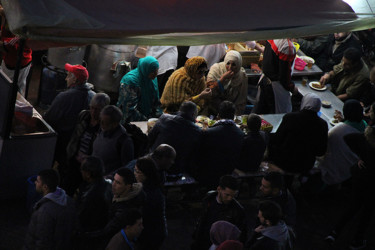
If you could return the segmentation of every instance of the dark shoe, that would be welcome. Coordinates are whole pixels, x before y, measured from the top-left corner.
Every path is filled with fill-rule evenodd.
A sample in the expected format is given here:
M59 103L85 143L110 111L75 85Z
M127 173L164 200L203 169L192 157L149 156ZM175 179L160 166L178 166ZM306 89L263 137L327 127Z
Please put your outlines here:
M349 249L354 250L358 250L366 248L366 242L367 244L366 240L356 240L352 241L352 242L349 247Z
M329 243L332 244L334 243L337 238L337 233L334 231L332 231L324 240Z

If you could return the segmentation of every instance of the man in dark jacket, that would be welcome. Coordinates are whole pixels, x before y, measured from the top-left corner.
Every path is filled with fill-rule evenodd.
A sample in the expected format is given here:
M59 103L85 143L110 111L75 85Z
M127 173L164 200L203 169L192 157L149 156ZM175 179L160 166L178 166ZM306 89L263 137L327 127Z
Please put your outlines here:
M323 72L328 72L332 70L334 65L336 65L340 63L342 59L345 50L349 48L355 48L362 52L361 45L356 37L354 37L353 33L349 32L341 32L339 33L335 33L329 37L327 46L325 48L324 52L317 58L315 58L317 66L323 70Z
M100 116L101 130L94 142L92 156L95 156L101 159L104 163L105 175L111 174L112 173L129 162L134 159L134 147L133 142L131 138L127 133L125 128L120 124L122 118L122 114L121 110L117 107L113 105L107 105L101 112Z
M286 225L281 219L282 217L282 213L281 209L277 203L270 201L265 201L260 204L259 208L258 217L261 223L262 224L255 229L256 233L253 238L255 241L252 245L250 249L253 250L289 250L293 249L292 242L292 238L289 232L289 229Z
M40 171L35 182L36 187L36 191L43 194L43 198L35 204L32 215L31 217L25 242L25 249L72 249L72 237L74 234L77 227L77 215L75 209L73 200L66 195L64 190L57 187L59 180L57 172L51 169L49 169Z
M176 152L175 163L168 172L175 173L189 172L200 141L201 133L201 129L194 123L197 115L197 108L195 103L188 101L183 103L182 102L179 112L175 115L163 114L158 121L148 134L149 142L151 147L151 151L153 151L161 144L167 144L173 147Z
M105 246L112 237L123 228L126 226L126 215L130 209L136 209L141 210L145 200L145 194L142 189L142 184L136 182L133 172L126 168L121 168L116 171L112 185L112 189L113 195L112 204L109 211L109 220L104 229L99 231L86 234L87 236L92 238L99 237L103 239L102 241Z
M216 192L212 191L208 193L203 202L203 211L198 221L194 234L194 242L191 247L192 250L197 250L202 249L206 250L211 246L210 237L210 229L212 224L217 221L222 220L227 221L237 226L241 231L240 240L244 243L246 242L247 228L246 216L242 205L234 198L238 192L239 186L237 181L233 176L228 175L221 177L219 185Z
M218 116L220 120L215 123L214 125L203 132L202 138L196 164L197 168L196 171L193 175L200 183L206 186L210 189L217 187L220 177L227 174L231 174L238 164L244 137L244 133L237 126L234 121L235 107L233 103L228 101L225 101L220 104Z
M81 65L74 65L66 64L64 69L68 71L66 79L68 90L65 91L58 94L45 114L44 118L49 125L51 125L58 134L58 140L56 148L56 154L55 158L61 163L61 161L65 160L65 151L76 124L80 112L85 109L88 109L91 99L95 94L86 83L89 76L88 71Z

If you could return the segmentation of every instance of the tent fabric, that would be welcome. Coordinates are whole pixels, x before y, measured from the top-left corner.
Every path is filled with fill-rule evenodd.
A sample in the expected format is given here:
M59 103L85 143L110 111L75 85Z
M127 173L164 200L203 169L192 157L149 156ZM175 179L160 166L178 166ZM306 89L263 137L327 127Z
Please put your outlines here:
M373 10L366 0L356 0L360 13L354 12L350 5L341 0L274 0L252 1L196 0L161 0L157 1L141 0L109 0L105 1L89 0L2 0L3 7L11 30L16 34L30 39L33 46L59 46L63 44L128 44L151 45L197 45L254 40L261 40L323 34L353 30L361 30L375 27L375 16Z

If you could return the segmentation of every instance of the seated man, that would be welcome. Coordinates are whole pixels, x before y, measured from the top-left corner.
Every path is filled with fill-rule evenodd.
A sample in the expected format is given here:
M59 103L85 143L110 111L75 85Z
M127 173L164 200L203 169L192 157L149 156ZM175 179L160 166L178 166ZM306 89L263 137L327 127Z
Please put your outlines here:
M327 150L318 167L321 171L322 180L329 185L339 184L351 178L351 167L357 163L359 159L357 155L352 152L344 140L344 135L355 133L364 133L367 124L363 119L363 109L359 101L355 100L349 100L345 102L343 109L344 120L329 130L328 137L328 145Z
M120 123L122 118L122 114L121 110L117 107L113 105L107 105L102 111L100 115L101 126L101 130L94 142L92 156L95 156L99 158L103 161L105 170L104 172L106 176L121 167L125 165L134 158L134 150L133 141L127 133L125 129Z
M47 169L39 172L35 185L36 191L43 194L43 198L36 203L33 209L25 241L25 245L24 249L73 249L73 233L75 232L77 224L77 215L74 206L74 201L68 196L66 194L64 190L58 187L59 179L58 173L52 169Z
M203 132L202 138L198 153L196 165L196 170L194 170L193 176L202 184L206 185L210 189L215 187L218 185L220 177L227 174L231 174L237 166L241 151L244 135L241 129L237 127L234 121L235 107L233 103L228 101L225 101L220 104L218 116L220 120L217 121L214 125Z
M306 55L311 57L314 58L318 58L324 51L327 45L329 40L329 35L324 35L326 36L314 36L292 39L293 42L297 42L300 46L301 51L305 53Z
M341 33L336 33L329 35L328 42L324 49L323 53L321 53L319 57L315 58L316 63L318 67L322 69L324 72L328 72L332 70L334 66L340 63L343 57L344 52L349 48L354 48L361 51L361 45L356 37L354 37L353 33L349 32L339 32Z
M176 152L173 147L167 144L161 144L151 153L146 156L150 157L153 160L160 176L161 184L164 184L166 181L166 171L168 171L173 164L175 160L176 156ZM135 166L137 159L135 159L128 163L125 167L131 169L129 170L134 171Z
M217 191L210 191L204 199L203 202L203 211L196 226L194 234L194 242L192 245L192 249L197 250L202 249L207 250L210 246L210 229L213 223L222 220L227 221L235 225L241 230L240 240L245 244L247 232L247 227L245 211L241 204L234 198L236 195L239 188L237 180L233 176L227 175L221 177L219 186L217 187Z
M361 58L361 54L360 51L354 48L348 48L344 53L343 58L340 64L334 66L332 71L326 73L321 77L320 82L323 84L331 83L332 87L332 92L337 95L337 97L343 101L350 99L355 99L360 100L360 98L370 91L369 70L366 64Z
M243 143L240 159L240 163L238 164L236 169L245 172L255 171L259 170L259 167L264 155L266 148L268 136L266 135L264 131L260 131L261 125L261 117L255 114L250 114L247 119L247 127L249 131L245 137Z
M296 225L296 203L294 197L284 185L284 177L278 172L270 172L262 178L260 189L262 197L261 200L268 200L276 202L281 208L284 216L284 219L287 225L293 227Z
M282 249L289 250L293 249L292 238L288 226L282 220L282 212L280 207L277 203L270 201L265 201L260 204L259 208L258 217L261 223L261 225L254 230L256 234L254 234L253 238L253 242L251 245L251 249L254 250L273 249L271 250Z
M193 161L195 153L199 144L201 135L201 129L194 123L197 115L197 106L193 102L187 101L182 104L177 115L172 115L166 114L162 115L148 134L151 151L154 151L160 144L167 144L173 147L177 154L174 166L172 166L170 172L176 173L180 173L188 171Z

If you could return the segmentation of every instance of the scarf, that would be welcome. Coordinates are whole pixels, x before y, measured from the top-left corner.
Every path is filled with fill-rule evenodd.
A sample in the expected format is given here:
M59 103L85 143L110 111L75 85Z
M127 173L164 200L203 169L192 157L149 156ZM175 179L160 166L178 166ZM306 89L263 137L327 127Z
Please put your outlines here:
M309 93L305 95L302 100L300 110L310 110L315 112L319 112L321 107L321 101L319 97L315 94L313 93Z
M140 94L140 98L137 106L139 111L144 115L148 117L152 110L154 99L159 100L159 94L157 78L151 79L148 77L150 73L155 72L159 67L159 63L154 57L148 56L139 60L137 68L131 71L124 76L121 81L121 84L128 84L140 88L141 93Z

